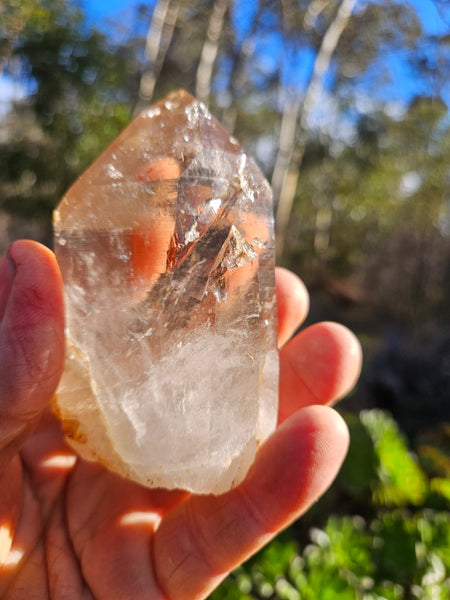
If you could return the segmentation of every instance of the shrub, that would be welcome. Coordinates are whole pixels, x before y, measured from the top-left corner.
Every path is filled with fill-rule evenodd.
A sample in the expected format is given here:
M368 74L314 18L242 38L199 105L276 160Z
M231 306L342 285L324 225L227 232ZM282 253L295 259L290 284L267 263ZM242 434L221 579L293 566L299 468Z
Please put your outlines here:
M434 435L439 442L434 447L430 439L418 446L419 454L411 452L395 421L386 412L375 410L346 416L352 440L348 456L335 485L314 511L314 521L323 523L320 528L310 527L307 540L302 540L298 528L292 527L245 564L234 571L211 596L211 600L239 600L262 599L297 600L443 600L450 598L450 516L448 509L450 496L449 461L442 435ZM345 514L345 508L355 510L359 514ZM336 514L329 515L330 504Z

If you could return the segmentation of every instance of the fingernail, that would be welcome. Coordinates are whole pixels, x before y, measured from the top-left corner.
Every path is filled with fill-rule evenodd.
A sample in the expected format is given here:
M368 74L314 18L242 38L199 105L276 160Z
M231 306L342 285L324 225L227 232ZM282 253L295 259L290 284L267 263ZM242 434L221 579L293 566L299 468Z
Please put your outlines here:
M16 265L8 250L5 255L0 260L0 320L2 320L6 311L7 304L12 287L16 272Z

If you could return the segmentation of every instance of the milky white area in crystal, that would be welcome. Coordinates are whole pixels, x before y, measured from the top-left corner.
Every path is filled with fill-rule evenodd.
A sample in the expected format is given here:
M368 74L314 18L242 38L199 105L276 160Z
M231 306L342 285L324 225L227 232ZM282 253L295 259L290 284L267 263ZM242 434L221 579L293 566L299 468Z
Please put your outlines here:
M140 114L69 190L54 214L55 246L65 285L67 352L66 368L54 403L69 442L84 459L99 461L114 472L150 487L182 488L198 493L221 493L240 483L252 463L258 447L275 428L277 417L278 361L276 334L272 200L270 188L252 160L208 112L202 103L180 90Z

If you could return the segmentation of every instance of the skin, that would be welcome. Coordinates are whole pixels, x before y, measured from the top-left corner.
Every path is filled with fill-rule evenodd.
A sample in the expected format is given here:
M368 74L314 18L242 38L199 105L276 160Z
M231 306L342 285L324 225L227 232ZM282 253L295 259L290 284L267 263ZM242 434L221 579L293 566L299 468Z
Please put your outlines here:
M280 268L277 273L281 370L280 426L261 449L244 483L222 496L195 496L180 491L148 490L109 473L100 466L83 462L66 446L58 423L48 408L63 368L64 345L61 277L52 252L30 240L13 243L6 255L0 261L0 596L5 600L31 600L114 599L198 600L206 597L230 571L306 511L330 485L341 465L348 447L348 432L340 416L329 406L351 389L359 373L362 355L356 338L345 327L327 322L308 327L293 339L289 338L308 313L307 290L294 274Z

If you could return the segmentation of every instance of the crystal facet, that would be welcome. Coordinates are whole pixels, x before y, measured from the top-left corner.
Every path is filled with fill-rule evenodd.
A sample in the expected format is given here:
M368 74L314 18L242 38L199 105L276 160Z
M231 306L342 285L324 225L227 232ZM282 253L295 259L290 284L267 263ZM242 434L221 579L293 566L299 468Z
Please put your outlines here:
M97 460L115 472L150 487L184 488L199 493L220 493L241 482L254 458L256 449L275 427L277 415L278 360L276 337L272 200L270 188L250 157L197 100L180 90L140 114L70 189L54 213L56 253L65 284L67 351L66 367L53 407L62 421L68 442L87 460Z

